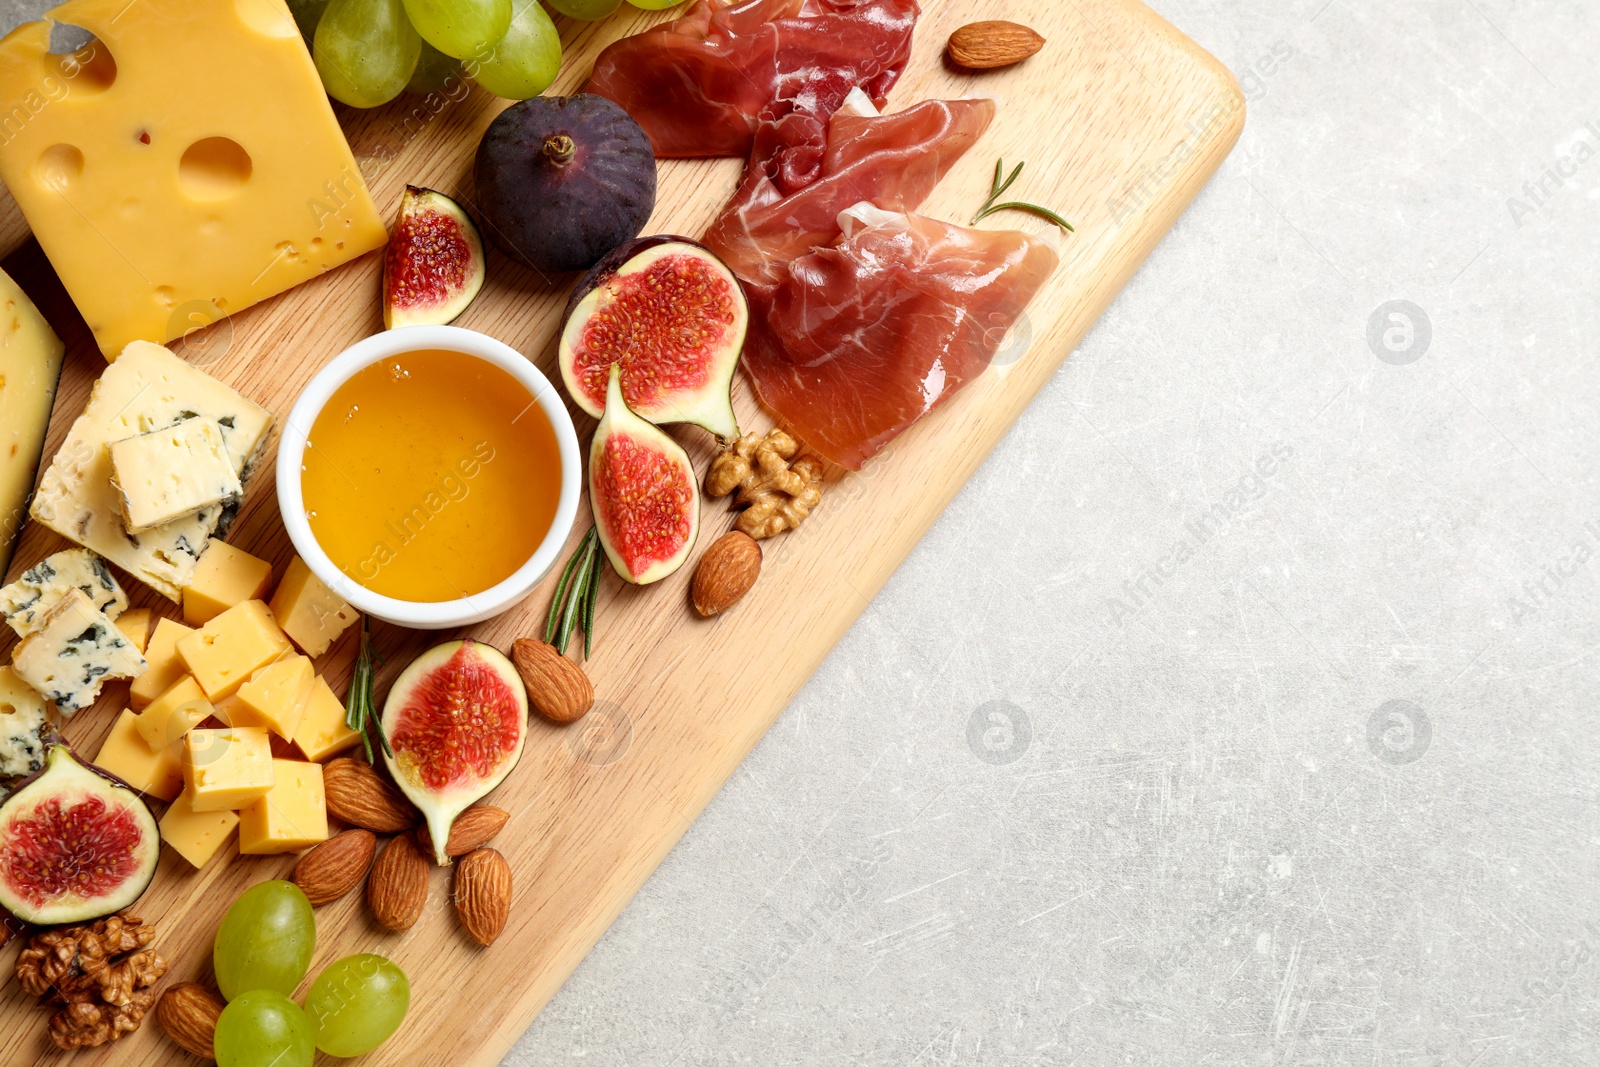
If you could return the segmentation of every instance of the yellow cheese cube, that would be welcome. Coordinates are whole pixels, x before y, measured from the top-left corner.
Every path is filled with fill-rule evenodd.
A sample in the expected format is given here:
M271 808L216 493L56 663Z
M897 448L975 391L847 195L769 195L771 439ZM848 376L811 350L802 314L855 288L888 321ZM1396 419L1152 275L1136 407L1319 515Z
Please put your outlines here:
M383 245L387 236L307 49L283 0L182 0L134 4L124 0L70 0L49 12L53 20L88 28L99 40L72 57L49 55L50 22L28 22L0 41L0 97L16 116L0 148L0 174L108 359L134 339L165 342L274 295Z
M237 695L257 724L264 725L286 740L294 737L312 693L316 678L311 661L306 656L294 655L278 659L256 671L248 682L241 686Z
M320 677L315 680L311 697L293 740L305 757L310 760L321 762L359 743L360 735L345 725L346 709L325 681Z
M359 617L357 612L310 571L309 566L297 555L290 563L271 601L272 610L280 626L295 644L307 655L314 658L322 655L343 632Z
M241 808L270 791L274 784L270 742L265 728L193 729L184 737L182 759L183 784L196 812Z
M272 854L302 850L327 839L328 831L322 769L319 764L275 758L272 762L276 781L272 790L240 811L240 853L249 855Z
M152 623L152 612L146 608L126 610L114 620L115 624L128 640L143 654L147 649Z
M193 677L186 675L139 713L136 724L141 736L152 749L164 748L179 740L190 730L213 714L212 706Z
M200 629L179 639L177 649L184 663L213 703L234 693L259 668L290 651L289 642L273 619L267 605L259 600L250 600L224 611Z
M194 809L191 795L185 792L176 798L159 822L160 837L194 867L201 868L227 841L240 821L239 815L231 810L199 812Z
M201 556L189 581L183 588L183 608L185 623L198 628L232 607L251 600L263 599L271 585L271 567L269 563L252 556L220 540L213 539Z
M94 759L96 765L121 779L137 791L167 802L176 797L183 787L184 775L177 744L155 749L148 745L137 729L136 713L124 709Z
M179 639L194 632L191 628L170 619L163 618L158 621L144 651L148 665L147 671L132 682L130 689L131 702L134 708L142 709L173 685L187 673L187 668L177 651L176 645Z

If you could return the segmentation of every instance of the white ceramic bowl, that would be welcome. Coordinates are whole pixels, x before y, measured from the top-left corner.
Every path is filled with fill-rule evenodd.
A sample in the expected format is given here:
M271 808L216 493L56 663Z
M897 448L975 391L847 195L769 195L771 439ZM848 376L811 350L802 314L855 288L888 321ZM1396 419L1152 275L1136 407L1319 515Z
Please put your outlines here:
M276 466L277 492L283 520L294 546L314 574L357 609L383 621L418 629L449 629L497 616L523 600L554 566L574 524L581 487L581 455L571 417L554 387L528 359L502 342L473 331L450 326L414 326L374 335L341 353L312 379L293 407L282 432ZM454 351L477 357L506 371L529 390L554 427L560 455L561 485L554 522L532 557L507 579L484 592L456 600L429 603L405 601L378 594L353 581L331 561L317 541L306 518L301 482L303 455L310 430L333 393L359 371L381 360L423 349Z

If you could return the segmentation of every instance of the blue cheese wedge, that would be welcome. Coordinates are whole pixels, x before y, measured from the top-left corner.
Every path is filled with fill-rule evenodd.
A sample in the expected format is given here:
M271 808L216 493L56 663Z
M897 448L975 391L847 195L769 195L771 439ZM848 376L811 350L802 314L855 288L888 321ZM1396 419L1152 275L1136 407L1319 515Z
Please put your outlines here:
M0 780L25 778L34 774L43 768L46 753L54 728L48 717L45 704L39 694L26 684L9 667L0 667Z
M212 507L234 505L242 498L242 487L217 422L199 417L109 444L112 483L127 532L137 535Z
M93 703L107 680L139 677L149 667L144 657L104 614L81 591L74 589L43 619L39 628L13 649L12 665L16 674L67 717Z
M103 559L84 549L70 549L56 553L30 568L15 583L0 589L0 614L19 636L25 638L37 630L45 616L74 589L82 591L95 607L114 619L127 608L129 600Z
M140 533L127 532L112 476L109 444L199 418L216 423L242 490L247 486L266 448L272 423L272 414L158 345L137 341L128 345L97 381L86 409L74 424L42 478L30 514L42 524L96 553L177 603L210 536L224 534L237 511L237 504L217 504Z

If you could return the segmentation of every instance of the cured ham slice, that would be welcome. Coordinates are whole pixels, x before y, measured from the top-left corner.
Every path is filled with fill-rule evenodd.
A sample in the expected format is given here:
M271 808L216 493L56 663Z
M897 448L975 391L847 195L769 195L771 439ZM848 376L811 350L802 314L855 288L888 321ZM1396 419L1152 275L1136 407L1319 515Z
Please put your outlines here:
M855 471L913 423L946 400L985 370L1012 326L1059 261L1054 242L1016 231L989 231L965 228L923 217L858 205L842 214L840 241L795 260L775 288L757 296L752 333L745 351L746 368L761 400L818 453L837 464Z
M839 213L863 201L887 211L911 211L920 205L947 171L979 138L995 117L996 104L987 99L926 102L891 115L881 115L865 95L857 90L834 115L828 125L825 150L815 180L791 189L764 159L753 158L734 198L703 239L745 283L757 286L776 285L790 262L816 247L832 244L839 234Z
M919 11L916 0L696 0L683 17L611 44L598 58L588 89L619 104L647 130L658 158L748 156L761 129L764 159L798 156L786 165L799 174L819 162L828 119L856 86L880 104L909 59L911 36Z

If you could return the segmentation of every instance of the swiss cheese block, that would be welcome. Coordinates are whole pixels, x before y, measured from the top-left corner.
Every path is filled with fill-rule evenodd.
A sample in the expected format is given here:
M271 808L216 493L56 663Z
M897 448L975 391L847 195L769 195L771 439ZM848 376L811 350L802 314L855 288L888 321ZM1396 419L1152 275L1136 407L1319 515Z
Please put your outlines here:
M346 709L322 677L315 679L310 699L294 736L294 743L308 760L322 762L358 744L361 736L346 725Z
M140 652L144 653L148 645L153 619L150 609L141 608L126 611L117 616L115 620L117 627Z
M29 299L8 275L0 270L0 582L8 570L15 542L25 519L27 506L43 451L52 406L63 363L64 346Z
M144 651L147 659L147 670L131 683L130 698L133 708L142 709L187 673L187 668L176 648L178 639L195 631L189 627L170 619L163 618L158 621Z
M290 741L294 737L312 693L316 679L311 661L303 655L282 657L257 670L238 690L237 696L249 711L253 724L265 725L280 737Z
M182 751L182 770L185 789L196 812L241 808L270 791L274 782L270 742L264 728L236 728L222 729L195 729L184 736Z
M230 810L198 812L193 808L193 798L186 792L180 794L172 803L159 822L160 837L196 869L203 867L228 840L240 821L238 814Z
M43 698L8 667L0 667L0 777L19 778L31 775L43 768L47 749L47 740L53 731Z
M138 732L135 712L124 710L93 760L96 765L121 779L136 790L165 801L170 801L178 795L183 785L183 775L177 744L152 749Z
M225 532L237 508L218 505L136 535L126 531L112 483L108 444L198 416L217 421L241 483L247 485L268 440L272 419L271 413L159 346L135 341L98 379L84 413L75 421L41 481L31 507L32 517L70 540L92 550L175 602L212 534Z
M141 736L152 749L165 748L178 741L189 731L213 714L212 706L193 677L186 675L138 714L136 724Z
M208 419L195 418L112 443L109 447L112 483L127 531L138 534L214 506L237 503L243 490L224 443L220 425Z
M75 588L45 616L38 628L13 649L12 660L15 673L68 716L94 702L105 682L115 679L134 678L145 672L148 663L106 615L96 607L82 591Z
M271 585L271 565L225 542L214 539L203 554L183 592L184 619L189 626L201 626L229 608L249 600L264 598Z
M291 651L289 642L278 627L265 603L252 599L229 609L199 629L177 641L177 649L185 664L213 703L234 694L256 670Z
M240 853L248 855L272 854L303 850L327 839L328 829L322 769L317 763L273 759L274 783L272 790L240 811Z
M127 607L128 599L104 561L85 549L69 549L54 554L30 568L15 582L0 590L0 614L20 637L26 637L39 628L44 617L74 589L80 590L93 604L111 618L115 618Z
M86 28L99 39L78 59L49 55L50 23L26 23L0 42L0 100L42 103L0 143L0 174L108 359L133 340L164 342L289 288L383 245L387 235L292 16L282 0L70 0L48 13L55 21Z
M343 632L359 617L356 611L312 573L301 557L295 556L288 566L271 601L272 610L282 629L305 654L314 658L322 655Z

